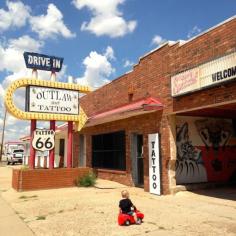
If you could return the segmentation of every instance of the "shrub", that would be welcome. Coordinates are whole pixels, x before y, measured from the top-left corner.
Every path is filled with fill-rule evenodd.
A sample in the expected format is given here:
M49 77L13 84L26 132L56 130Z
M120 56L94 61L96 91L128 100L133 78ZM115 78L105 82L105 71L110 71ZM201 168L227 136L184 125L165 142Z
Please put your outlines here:
M87 174L81 178L78 178L77 180L77 184L78 186L87 187L94 186L96 182L96 175L92 172L91 172Z
M36 220L45 220L46 218L46 216L42 216L44 215L40 216L37 216Z
M23 165L20 169L23 171L25 171L29 169L29 166L27 165Z

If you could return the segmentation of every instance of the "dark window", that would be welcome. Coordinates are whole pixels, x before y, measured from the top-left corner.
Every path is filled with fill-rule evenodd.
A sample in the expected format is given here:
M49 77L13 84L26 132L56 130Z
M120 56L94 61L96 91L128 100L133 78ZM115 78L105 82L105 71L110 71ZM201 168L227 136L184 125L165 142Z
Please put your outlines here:
M14 150L13 153L24 153L24 150Z
M60 139L59 150L59 156L65 157L64 156L64 152L65 140L64 139Z
M125 170L126 168L125 155L125 134L124 130L119 132L97 135L92 136L92 166L98 168L112 169L119 170Z

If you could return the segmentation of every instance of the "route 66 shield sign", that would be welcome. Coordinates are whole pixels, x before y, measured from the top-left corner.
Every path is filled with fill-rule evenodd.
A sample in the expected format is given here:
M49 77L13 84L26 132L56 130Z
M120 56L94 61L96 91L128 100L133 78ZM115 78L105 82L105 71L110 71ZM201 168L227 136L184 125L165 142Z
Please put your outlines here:
M48 151L54 148L55 142L55 132L53 130L41 129L36 129L34 132L34 134L32 144L33 148L40 151Z

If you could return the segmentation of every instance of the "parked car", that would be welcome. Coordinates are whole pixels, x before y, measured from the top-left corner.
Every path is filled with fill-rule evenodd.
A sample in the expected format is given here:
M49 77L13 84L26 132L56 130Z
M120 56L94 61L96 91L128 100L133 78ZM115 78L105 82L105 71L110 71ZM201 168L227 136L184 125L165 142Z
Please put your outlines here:
M7 153L7 165L11 163L13 166L16 163L23 163L24 151L25 150L19 149L14 149L16 150L13 150L9 153Z

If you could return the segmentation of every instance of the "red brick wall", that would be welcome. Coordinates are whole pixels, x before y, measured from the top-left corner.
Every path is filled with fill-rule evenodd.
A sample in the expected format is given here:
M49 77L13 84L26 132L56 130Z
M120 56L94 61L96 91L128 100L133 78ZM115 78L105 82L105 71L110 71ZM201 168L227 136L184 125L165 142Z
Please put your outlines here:
M98 178L105 179L113 181L129 186L133 186L133 184L131 174L126 171L109 170L99 169L95 169L95 171L97 175Z
M91 169L89 168L74 168L68 169L64 168L58 168L60 169L55 169L51 170L47 169L22 170L18 169L13 169L12 176L12 186L15 190L20 191L34 190L43 189L59 188L66 187L70 187L75 186L75 183L76 179L81 177L88 173Z
M86 137L86 144L87 160L86 165L91 167L92 153L92 135L114 132L118 131L125 130L126 140L126 171L124 172L98 170L98 176L105 179L115 180L115 181L132 186L133 184L131 174L132 170L131 151L131 146L130 148L131 141L131 137L132 133L143 134L144 154L144 166L145 186L145 190L148 191L149 182L148 181L149 170L148 161L148 134L155 133L159 132L160 127L160 122L162 114L162 111L156 112L117 121L111 122L105 124L86 128L81 131ZM79 146L78 139L79 135L77 132L77 137L74 141L74 145ZM161 152L165 153L165 149L161 149ZM164 160L163 163L166 169L166 163Z
M21 172L14 169L13 168L12 175L12 188L15 188L13 189L18 190L19 188L20 176Z
M90 116L122 105L128 103L128 94L131 90L133 93L133 100L138 100L148 95L160 98L164 105L165 105L164 114L168 113L172 111L182 110L183 105L179 104L178 100L171 97L171 91L170 76L180 72L189 69L230 52L236 51L236 37L235 33L236 29L236 19L234 19L206 33L181 46L177 44L170 46L167 45L141 59L138 64L134 68L132 72L124 75L99 89L81 98L81 104L86 113ZM203 92L198 92L191 95L185 96L180 100L191 99L186 102L186 106L191 107L195 107L206 101L208 105L210 103L215 103L212 98L209 102L208 99L213 92L216 95L222 93L223 89L220 87L217 89L209 89ZM189 101L194 98L196 99L200 96L206 96L205 100L200 101L196 103ZM236 95L236 84L234 83L231 85L234 87L233 91Z
M163 113L157 112L157 120L149 122L142 115L136 118L131 122L132 119L114 122L86 129L82 131L88 135L98 133L124 129L129 133L134 127L144 134L145 146L145 157L146 163L144 167L145 177L145 189L148 190L147 134L154 131L155 132L159 131L161 135L162 182L163 193L169 193L168 170L167 165L170 158L169 136L167 115L173 112L194 108L205 105L216 104L219 100L215 99L224 96L230 93L231 97L228 99L236 98L236 82L232 82L227 85L227 91L220 86L181 97L182 98L171 98L171 76L177 73L191 68L231 52L236 51L236 18L182 45L178 44L164 46L159 49L140 59L139 63L134 67L132 72L128 73L99 89L81 98L81 104L83 108L88 116L121 106L128 103L128 94L133 92L133 101L137 100L147 96L157 97L164 105ZM87 142L88 165L90 165L91 155L91 141L88 137ZM127 163L131 162L130 161L129 141L127 141ZM129 163L126 171L130 170Z

